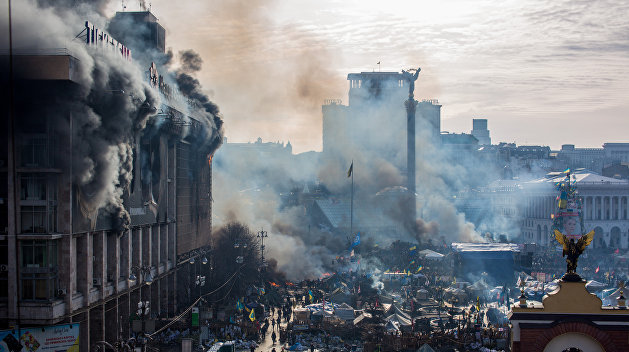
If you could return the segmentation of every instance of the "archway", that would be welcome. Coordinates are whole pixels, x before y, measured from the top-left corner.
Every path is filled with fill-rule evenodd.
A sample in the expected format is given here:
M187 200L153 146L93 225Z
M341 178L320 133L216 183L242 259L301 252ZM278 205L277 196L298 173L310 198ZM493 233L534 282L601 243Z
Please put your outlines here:
M538 224L537 227L537 244L541 244L542 232L541 225Z
M597 227L593 230L595 231L594 240L594 248L606 248L606 244L604 238L604 233L602 228L601 227Z
M610 238L609 247L612 248L620 248L621 232L621 230L617 227L613 227L610 232Z
M603 352L605 351L599 342L587 335L574 332L570 332L555 337L546 345L543 351L546 352L579 351L598 352Z

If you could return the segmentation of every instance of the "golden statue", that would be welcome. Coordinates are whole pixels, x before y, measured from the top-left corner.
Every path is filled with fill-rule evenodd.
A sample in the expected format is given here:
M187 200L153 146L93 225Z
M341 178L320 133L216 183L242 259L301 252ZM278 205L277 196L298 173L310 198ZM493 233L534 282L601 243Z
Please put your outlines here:
M563 278L564 281L581 281L580 277L576 272L578 257L583 253L585 249L593 240L595 232L593 230L586 234L581 236L576 243L574 238L569 239L562 233L555 228L554 232L557 242L563 246L562 256L566 256L567 271Z

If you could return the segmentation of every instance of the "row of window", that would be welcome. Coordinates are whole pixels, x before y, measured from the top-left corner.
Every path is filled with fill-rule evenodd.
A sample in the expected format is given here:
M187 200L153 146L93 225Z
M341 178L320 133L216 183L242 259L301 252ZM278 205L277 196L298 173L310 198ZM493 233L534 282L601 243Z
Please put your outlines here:
M57 182L56 175L37 173L25 173L20 175L20 233L52 233L57 232Z
M54 240L20 240L21 251L20 255L21 261L20 276L21 280L20 295L22 300L47 300L56 297L58 293L58 241Z

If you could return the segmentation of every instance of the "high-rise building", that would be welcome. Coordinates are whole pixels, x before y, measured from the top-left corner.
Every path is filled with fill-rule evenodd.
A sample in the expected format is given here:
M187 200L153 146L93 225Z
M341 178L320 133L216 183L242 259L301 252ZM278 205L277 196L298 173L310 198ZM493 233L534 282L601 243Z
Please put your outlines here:
M473 119L473 128L471 133L478 141L478 145L491 145L490 133L488 129L487 123L487 119Z
M127 46L142 51L154 50L161 53L165 53L165 31L164 27L160 25L157 18L149 11L133 11L129 12L117 12L110 22L107 30L116 38Z
M211 228L211 165L207 162L211 151L206 142L208 138L220 138L220 133L202 119L208 118L192 109L176 109L190 102L177 102L150 79L157 75L154 65L146 68L146 75L133 76L128 48L86 22L86 43L101 46L92 50L105 50L109 47L122 54L118 59L105 55L94 60L115 60L104 64L126 69L101 73L105 84L88 85L79 72L81 64L70 50L38 50L36 55L21 55L14 60L16 79L12 88L15 99L4 105L15 104L9 124L1 129L3 143L0 149L0 230L0 262L6 270L0 275L0 327L19 326L45 326L62 323L80 325L80 351L94 350L97 341L113 344L120 339L128 339L132 331L152 332L159 323L157 318L174 317L194 299L190 287L194 284L188 260L196 256L201 258L209 248ZM150 303L142 325L136 312L139 302ZM155 97L161 94L161 104Z
M327 100L322 108L323 116L323 151L321 159L323 163L334 163L333 167L339 169L347 168L353 161L355 175L372 175L360 179L361 196L376 195L380 202L386 198L393 208L406 209L406 213L402 215L396 213L392 222L400 229L404 227L410 229L415 224L415 161L420 145L425 146L426 140L433 144L440 143L440 106L437 100L424 100L418 103L410 95L419 71L412 72L365 72L348 74L349 88L349 105L342 105L340 100ZM388 217L376 210L371 211L360 209L361 205L357 205L355 224L367 226L369 219ZM412 98L414 103L408 102Z
M340 100L331 99L326 101L322 108L323 118L323 157L350 160L359 154L369 155L369 158L379 158L385 160L406 174L407 128L406 112L404 102L408 99L409 83L400 72L362 72L348 74L349 88L349 105L343 105ZM440 132L440 106L437 100L422 100L416 106L416 140L423 139L429 134L438 143Z

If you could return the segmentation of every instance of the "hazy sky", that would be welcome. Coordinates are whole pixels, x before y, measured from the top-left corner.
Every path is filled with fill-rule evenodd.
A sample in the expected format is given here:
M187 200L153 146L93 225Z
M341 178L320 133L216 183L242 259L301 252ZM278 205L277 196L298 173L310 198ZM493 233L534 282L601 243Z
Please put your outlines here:
M451 132L470 132L473 118L487 118L493 143L503 141L521 144L544 144L558 149L562 143L573 143L580 147L599 147L605 142L629 142L629 5L629 0L579 1L442 0L438 1L296 0L273 1L235 0L207 1L203 0L152 0L152 10L167 30L167 45L175 52L190 48L199 52L205 61L199 78L224 115L227 138L232 142L253 141L259 136L266 140L291 141L295 152L321 149L321 105L325 98L339 98L347 102L347 73L376 70L393 71L419 66L423 68L416 86L416 99L437 98L442 104L442 129ZM120 3L114 0L109 9L110 13L120 9ZM137 9L137 1L126 1L128 10Z

